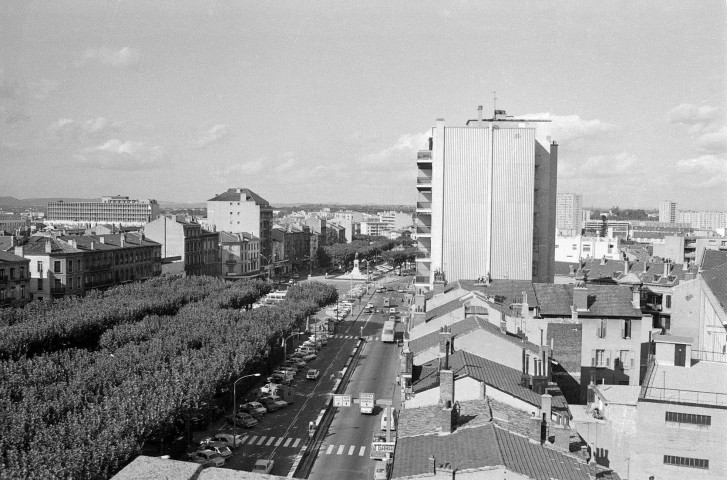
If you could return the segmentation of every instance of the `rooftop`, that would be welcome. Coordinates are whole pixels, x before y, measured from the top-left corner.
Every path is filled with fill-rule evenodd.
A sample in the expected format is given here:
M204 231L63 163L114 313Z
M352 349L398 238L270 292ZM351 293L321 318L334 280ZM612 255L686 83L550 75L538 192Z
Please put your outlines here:
M591 260L583 263L576 273L576 279L582 279L586 276L586 283L592 283L596 282L605 283L640 283L652 285L674 285L685 279L686 273L696 273L697 269L693 266L685 268L685 264L667 263L655 258L646 261L602 260ZM627 263L629 273L624 274ZM665 267L668 274L664 275Z
M29 260L22 257L9 252L1 251L0 252L0 262L29 262Z
M399 438L430 434L434 432L433 426L439 425L441 413L441 407L435 405L416 408L401 409L398 420L397 431L397 435ZM472 400L470 401L459 402L460 410L460 415L456 424L457 429L477 427L488 423L492 420L490 412L491 408L487 400Z
M706 249L703 254L701 264L701 269L706 271L711 269L722 265L727 264L727 251L717 250L712 250Z
M703 361L697 361L689 368L655 363L647 375L641 388L639 400L647 401L718 406L723 408L727 406L727 383L714 380L727 378L727 363Z
M623 285L607 285L585 284L588 291L588 311L578 312L579 317L622 317L641 318L642 314L639 308L635 308L632 303L633 294L630 287ZM533 284L536 294L541 316L571 316L571 307L573 303L573 294L574 284L544 284Z
M270 206L269 202L261 197L257 194L249 189L245 188L229 188L227 191L217 195L207 201L252 201L261 206Z
M605 402L609 404L632 405L636 405L638 400L641 387L637 385L597 385L593 388L603 400Z
M704 281L718 300L723 310L727 311L727 262L718 266L713 267L701 274Z
M543 480L560 479L564 480L619 479L618 475L611 471L595 465L590 465L568 454L532 442L526 437L509 432L492 424L488 424L473 428L457 430L448 436L424 435L400 438L397 443L397 449L392 478L409 477L428 473L433 464L444 465L459 471L470 471L487 470L494 467L503 467L532 479Z

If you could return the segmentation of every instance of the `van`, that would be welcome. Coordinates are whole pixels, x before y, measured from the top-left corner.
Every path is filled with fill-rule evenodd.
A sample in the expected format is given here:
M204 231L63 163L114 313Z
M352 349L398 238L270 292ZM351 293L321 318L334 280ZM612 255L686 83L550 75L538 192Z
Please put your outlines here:
M396 412L394 408L390 408L392 419L390 430L395 431L396 429ZM387 413L386 415L387 410L385 408L384 410L381 419L381 430L386 430L387 428Z
M390 307L390 300L387 296L387 298L384 298L384 307Z
M316 354L316 349L312 346L308 345L304 345L299 347L296 350L306 355L312 354Z

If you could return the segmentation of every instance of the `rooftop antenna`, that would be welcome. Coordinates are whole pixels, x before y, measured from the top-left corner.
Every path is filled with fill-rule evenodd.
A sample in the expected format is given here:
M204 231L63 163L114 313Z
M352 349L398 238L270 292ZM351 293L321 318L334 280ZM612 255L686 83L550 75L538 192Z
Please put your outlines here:
M493 112L497 111L496 110L496 100L497 102L496 92L497 91L493 90Z

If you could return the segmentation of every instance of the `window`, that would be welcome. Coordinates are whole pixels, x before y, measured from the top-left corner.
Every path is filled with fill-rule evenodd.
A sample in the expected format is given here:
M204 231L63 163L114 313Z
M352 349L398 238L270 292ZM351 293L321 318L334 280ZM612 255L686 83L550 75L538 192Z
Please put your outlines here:
M5 271L4 269L0 269L0 279L4 279L5 277Z
M24 267L19 267L19 277L20 279L24 279L25 277L25 271Z
M671 295L665 295L665 308L671 309Z
M709 469L709 460L703 459L698 459L686 457L681 457L668 455L664 455L664 464L669 465L688 467L692 468Z
M626 319L623 321L622 328L621 337L626 339L631 338L631 327L632 327L630 319Z
M77 262L77 270L80 271L81 269L81 259L78 259Z
M38 278L37 281L37 289L38 291L42 291L43 289L43 280L42 278Z
M41 261L37 261L37 272L42 272L43 268L43 262Z
M592 366L601 367L605 366L609 366L610 360L607 355L605 350L600 349L598 350L594 350L592 356Z
M61 261L54 261L54 273L61 273Z
M69 273L73 272L73 264L72 260L68 260L67 263L67 273Z
M606 328L607 324L605 319L600 319L602 320L598 320L597 329L597 337L600 338L605 338L606 336Z
M12 267L10 269L10 278L11 280L15 278L15 269L16 268Z
M685 424L696 425L706 427L711 427L711 416L704 415L690 414L678 412L674 412L666 411L665 414L665 421L671 423Z
M626 369L633 368L633 359L631 353L631 351L627 350L619 350L619 357L615 361L615 367L618 367L622 369Z

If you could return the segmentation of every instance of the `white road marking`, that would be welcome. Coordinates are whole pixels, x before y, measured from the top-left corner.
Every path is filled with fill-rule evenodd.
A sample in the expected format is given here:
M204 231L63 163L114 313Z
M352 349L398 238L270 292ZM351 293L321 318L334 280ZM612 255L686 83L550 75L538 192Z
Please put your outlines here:
M247 435L243 437L240 443L243 444L251 437L248 435Z
M361 446L359 453L359 456L364 456L366 448L365 446Z
M351 445L348 452L348 455L352 455L355 449L355 446L353 445Z
M280 446L280 445L283 441L283 437L280 437L275 444L276 447Z
M344 445L340 445L336 453L337 455L341 455L344 449Z
M334 445L329 445L326 451L326 454L330 454L332 451L334 447Z
M258 437L259 436L253 436L248 444L249 445L255 444L254 443Z
M257 445L262 445L267 437L268 436L262 436L258 442Z
M266 446L270 446L273 442L275 439L276 438L271 436L266 444Z
M293 448L297 447L300 442L300 438L297 438L293 444L292 446Z

